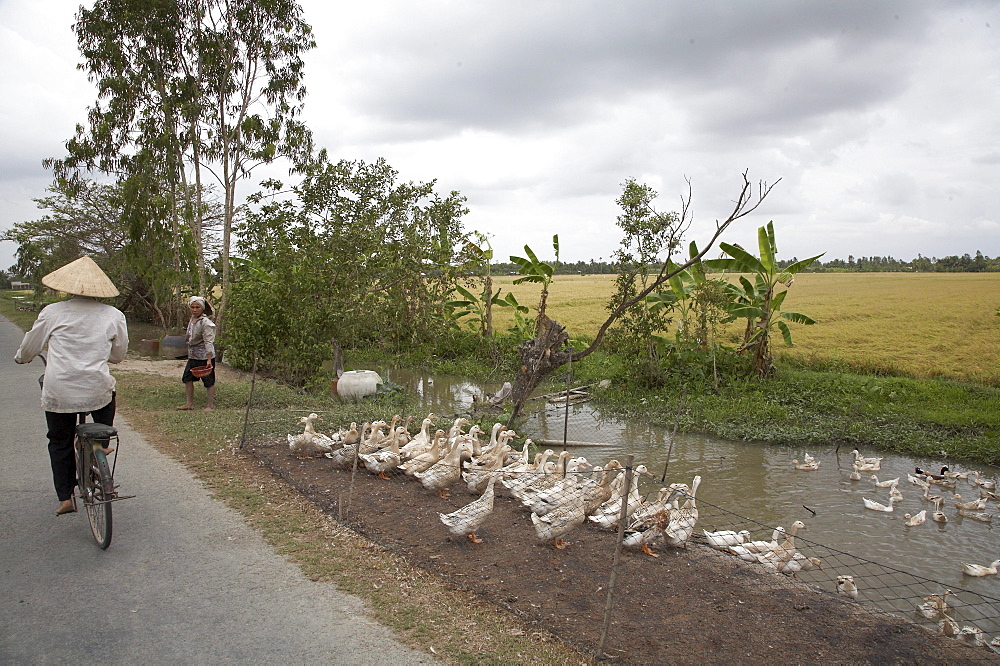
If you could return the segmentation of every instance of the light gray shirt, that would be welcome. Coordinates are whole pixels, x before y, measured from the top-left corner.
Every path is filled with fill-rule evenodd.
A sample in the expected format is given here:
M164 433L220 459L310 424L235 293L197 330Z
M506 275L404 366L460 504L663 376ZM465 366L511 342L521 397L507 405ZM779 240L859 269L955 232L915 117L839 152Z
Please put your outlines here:
M118 363L124 359L128 344L128 335L124 313L115 308L86 297L75 296L69 300L48 305L41 311L32 328L25 336L15 355L16 363L28 363L48 346L44 383L42 391L42 407L46 412L73 413L97 410L110 403L116 383L109 370L108 363Z
M215 356L214 340L215 336L215 324L206 315L202 315L197 319L190 319L185 333L188 346L188 357L197 360L206 360Z

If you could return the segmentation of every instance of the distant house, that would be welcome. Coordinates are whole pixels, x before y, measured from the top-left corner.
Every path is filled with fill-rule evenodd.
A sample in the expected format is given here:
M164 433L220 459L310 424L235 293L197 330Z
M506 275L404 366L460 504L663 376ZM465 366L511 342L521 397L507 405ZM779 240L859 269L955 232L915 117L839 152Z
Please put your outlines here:
M11 290L30 290L33 288L31 284L27 282L17 281L11 281Z

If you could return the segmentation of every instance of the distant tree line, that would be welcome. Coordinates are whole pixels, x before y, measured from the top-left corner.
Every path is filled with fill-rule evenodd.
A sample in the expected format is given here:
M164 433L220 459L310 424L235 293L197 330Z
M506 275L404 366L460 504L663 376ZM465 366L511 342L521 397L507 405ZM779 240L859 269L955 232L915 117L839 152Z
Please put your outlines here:
M978 251L974 255L966 254L941 257L926 257L918 254L917 258L907 261L888 256L855 257L850 254L847 259L832 259L825 262L817 260L802 272L1000 272L1000 256L991 258ZM619 267L615 262L592 259L588 261L562 262L555 267L555 274L619 274ZM497 276L517 274L517 266L513 263L493 263L492 273ZM779 267L784 268L797 262L797 257L792 259L779 261Z

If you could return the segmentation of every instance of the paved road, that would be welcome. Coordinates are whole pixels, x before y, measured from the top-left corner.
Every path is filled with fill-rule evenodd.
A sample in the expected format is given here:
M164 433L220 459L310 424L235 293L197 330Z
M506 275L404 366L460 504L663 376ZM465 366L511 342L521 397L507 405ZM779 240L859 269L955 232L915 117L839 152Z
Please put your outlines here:
M117 422L123 442L117 477L124 492L139 497L114 504L115 536L107 552L95 546L84 513L54 516L56 503L45 445L45 425L36 380L42 369L41 361L19 366L11 360L23 334L12 323L0 316L0 392L3 415L0 419L0 446L7 462L0 467L0 664L57 664L95 661L111 664L164 663L329 663L334 664L431 663L429 656L396 643L387 630L364 617L360 601L321 583L312 582L279 556L232 511L209 496L181 465L157 452L119 418Z

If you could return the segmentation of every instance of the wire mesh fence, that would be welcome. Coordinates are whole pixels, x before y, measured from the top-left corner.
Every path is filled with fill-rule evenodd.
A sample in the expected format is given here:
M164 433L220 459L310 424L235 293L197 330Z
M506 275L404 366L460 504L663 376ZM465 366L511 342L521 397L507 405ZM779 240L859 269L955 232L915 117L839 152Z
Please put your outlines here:
M601 658L635 662L666 662L701 641L734 655L767 653L781 635L783 649L814 655L817 642L836 648L840 661L901 660L990 661L1000 647L1000 606L998 600L812 541L803 522L780 529L697 497L699 478L665 484L631 454L595 465L581 454L534 444L530 432L516 432L499 423L480 426L468 414L433 415L415 393L403 391L357 403L317 397L310 412L289 412L289 389L273 382L257 382L247 406L244 443L262 462L338 520L361 534ZM585 443L594 436L564 427L564 440ZM871 643L855 640L858 631L879 638ZM807 627L798 635L788 627Z

